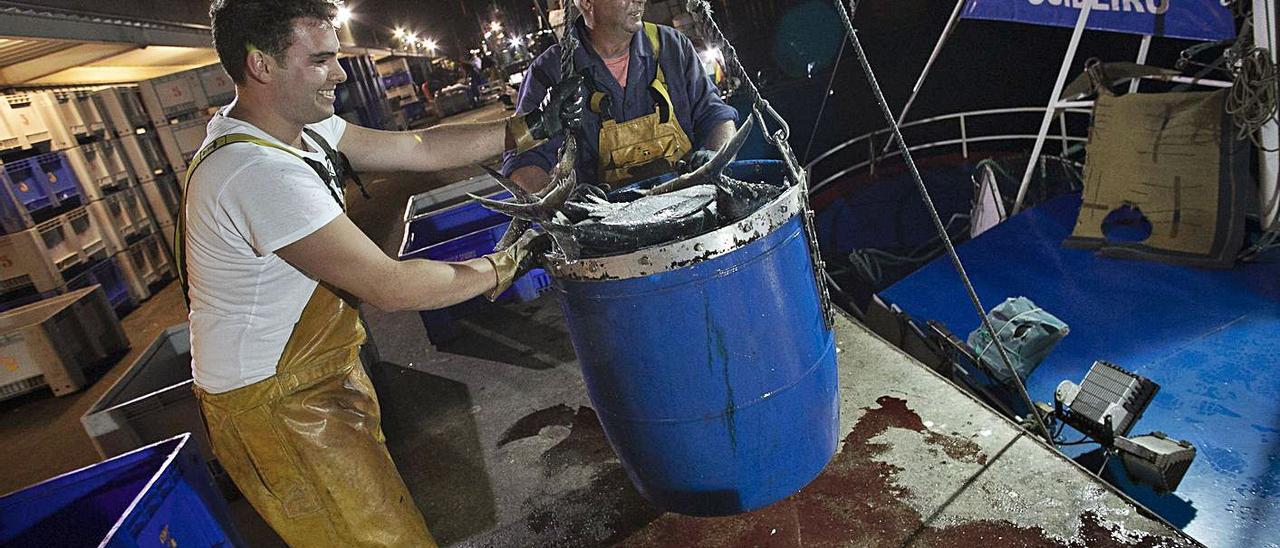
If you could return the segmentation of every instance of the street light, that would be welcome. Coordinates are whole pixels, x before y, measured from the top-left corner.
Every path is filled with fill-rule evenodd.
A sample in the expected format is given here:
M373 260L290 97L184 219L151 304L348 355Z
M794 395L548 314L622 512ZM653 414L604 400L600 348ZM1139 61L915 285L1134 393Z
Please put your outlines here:
M345 5L339 5L334 21L334 26L339 28L343 26L351 19L353 14L351 9Z
M393 35L396 39L403 40L406 36L406 31L402 28L398 27L393 30Z
M429 51L427 52L434 54L438 46L436 40L428 38L423 41L424 47Z
M499 32L503 29L502 28L501 24L497 21L493 21L490 25L490 30L493 32Z

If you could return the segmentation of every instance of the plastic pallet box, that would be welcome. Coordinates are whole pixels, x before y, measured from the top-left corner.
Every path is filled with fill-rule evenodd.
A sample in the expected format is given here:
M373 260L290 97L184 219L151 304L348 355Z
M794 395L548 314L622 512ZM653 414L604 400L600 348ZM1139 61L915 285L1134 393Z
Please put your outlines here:
M184 172L188 163L199 149L204 140L207 133L206 128L210 117L201 117L174 124L160 125L156 127L157 136L169 165L173 172L177 173Z
M58 203L48 185L46 177L39 164L32 158L25 158L4 163L5 176L3 180L6 187L6 197L12 199L16 208L20 208L34 219L46 219L53 215L53 209L57 207Z
M92 262L102 260L114 253L109 247L106 235L107 231L100 225L98 220L84 206L71 211L61 216L68 233L68 238L72 240L79 253L84 260Z
M216 460L211 449L197 400L192 390L190 332L188 323L181 323L167 328L159 334L119 378L81 417L81 422L99 455L108 458L183 432L191 432L193 445L224 489L233 489L229 479L215 464Z
M44 176L47 187L55 201L54 206L65 208L80 206L83 200L80 188L80 183L66 156L62 151L38 155L28 159Z
M128 341L113 310L109 306L105 291L97 284L0 313L0 364L7 365L2 369L39 370L45 383L59 396L78 391L86 385L86 370L116 358L128 349Z
M56 290L64 285L66 279L78 273L84 263L84 259L78 249L78 244L62 218L55 218L34 228L0 236L0 299L7 298L8 294L26 291L44 292Z
M171 120L180 119L209 107L208 99L205 95L202 83L198 73L194 69L138 82L138 89L149 119L157 126L169 124Z
M107 195L103 199L91 202L85 207L103 232L109 253L113 254L123 251L129 246L154 232L151 219L143 204L144 198L139 187L133 187Z
M31 211L23 201L24 196L19 194L17 185L13 185L6 172L0 171L0 233L12 233L24 230L32 227L39 222L46 220L55 214L55 209L47 206Z
M108 133L106 119L103 115L99 106L92 93L87 91L67 92L68 100L74 101L75 107L78 111L88 134L105 137Z
M192 444L190 434L182 434L103 462L61 475L0 498L0 511L5 517L0 523L0 544L7 546L98 546L112 548L151 546L185 546L218 547L245 546L233 526L225 500L219 494Z
M163 247L164 239L158 234L153 233L133 244L123 253L127 258L132 271L137 278L149 288L150 293L154 294L157 290L173 278L174 270L168 255Z
M51 136L44 120L34 103L35 97L32 93L16 92L0 96L0 149L15 148L30 149L35 144L51 140Z
M137 88L131 87L118 86L99 90L93 93L92 97L107 126L107 131L118 137L134 135L137 130L150 125L150 121L140 99Z
M126 250L113 256L120 270L122 278L135 305L140 304L150 298L153 294L143 275L145 268L145 254L137 259ZM144 261L142 265L135 264L136 259Z
M152 181L141 184L140 187L153 216L157 223L161 225L170 225L174 222L179 203L180 193L175 175L168 174Z
M80 138L87 138L89 135L78 109L73 101L67 100L65 95L60 96L50 91L39 91L30 93L31 105L40 117L48 132L53 149L64 149L78 146Z
M195 69L210 107L219 107L229 104L235 97L236 92L234 82L219 63Z
M91 264L85 271L68 281L67 288L71 290L97 285L102 286L109 304L118 316L122 317L134 308L137 304L134 300L128 282L119 266L115 257L109 257Z
M139 183L153 180L157 177L172 171L165 155L156 136L151 131L120 137L117 142L123 151L129 167Z
M161 242L165 249L171 252L174 248L174 243L176 235L176 227L174 222L170 222L166 223L157 223L157 231L161 238Z
M99 199L105 194L114 191L119 183L107 165L105 156L99 143L91 143L68 149L63 151L80 185L80 191L86 202ZM129 181L126 174L125 182Z

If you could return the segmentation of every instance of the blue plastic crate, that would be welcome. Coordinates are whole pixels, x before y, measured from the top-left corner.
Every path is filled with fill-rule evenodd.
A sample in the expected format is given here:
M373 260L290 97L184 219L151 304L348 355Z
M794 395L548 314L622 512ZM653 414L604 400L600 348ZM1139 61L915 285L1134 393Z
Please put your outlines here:
M15 187L9 178L7 172L0 171L0 233L7 234L21 231L32 227L36 224L31 213L20 200L15 191Z
M406 223L405 234L401 250L401 259L417 257L416 253L434 245L501 225L505 226L509 221L506 216L483 207L479 202L468 200L462 203L438 209L410 218ZM487 197L494 199L506 200L511 198L511 193L500 192ZM432 257L427 257L438 260L461 260L471 257L455 258ZM491 251L493 247L489 247L484 253Z
M3 167L6 175L5 182L12 196L28 213L32 213L57 207L57 203L49 189L46 176L35 158L25 158L18 160L5 162Z
M410 219L406 224L404 241L399 254L399 260L424 258L441 261L462 261L490 253L508 227L509 219L505 216L491 211L472 200ZM477 298L444 309L419 312L430 341L434 344L441 344L456 337L457 333L453 326L453 319L464 317L486 304L484 297ZM541 269L533 269L514 282L510 288L499 296L498 302L526 302L535 299L550 287L550 276ZM505 192L494 195L496 199L507 199L511 195Z
M54 195L56 201L55 205L62 207L74 207L80 204L81 194L79 182L64 153L60 151L35 156L29 160L39 165L39 169L44 173L48 188Z
M190 437L184 434L54 478L0 498L0 546L96 546L119 547L154 546L242 546L242 542L232 526L225 502L218 493Z
M68 281L68 290L73 290L97 284L103 287L109 303L119 316L122 316L133 308L135 304L129 290L128 283L114 257L109 257L91 265L80 274Z
M390 88L408 85L412 85L413 83L410 73L405 71L401 71L391 75L382 77L382 82L385 88Z

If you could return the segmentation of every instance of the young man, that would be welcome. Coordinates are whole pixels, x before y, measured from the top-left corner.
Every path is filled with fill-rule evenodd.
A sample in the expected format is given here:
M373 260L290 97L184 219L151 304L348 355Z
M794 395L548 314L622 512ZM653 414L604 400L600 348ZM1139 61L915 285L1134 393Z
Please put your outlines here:
M575 0L583 16L576 30L582 42L574 57L576 70L584 74L594 92L581 124L585 142L580 145L577 169L578 181L613 187L672 171L684 158L686 170L699 166L733 136L736 111L723 103L709 80L689 39L673 28L642 22L645 0ZM557 138L526 152L508 151L504 157L503 173L527 190L541 190L549 181L549 171L563 139ZM541 102L546 91L561 80L559 45L548 49L533 62L521 87L518 112L532 112Z
M339 44L332 23L337 7L328 0L216 0L211 7L213 37L221 62L237 86L237 100L210 120L207 139L189 167L176 250L190 306L193 376L215 456L255 508L291 546L434 546L433 541L384 446L377 398L356 354L365 337L354 302L364 301L385 310L428 309L459 303L480 294L496 297L521 273L537 239L530 232L509 250L459 263L391 260L344 215L341 153L356 170L429 171L471 164L500 152L507 143L535 141L576 122L583 101L573 82L552 91L547 110L500 122L440 127L416 132L385 132L359 127L334 116L334 88L347 78L337 61Z

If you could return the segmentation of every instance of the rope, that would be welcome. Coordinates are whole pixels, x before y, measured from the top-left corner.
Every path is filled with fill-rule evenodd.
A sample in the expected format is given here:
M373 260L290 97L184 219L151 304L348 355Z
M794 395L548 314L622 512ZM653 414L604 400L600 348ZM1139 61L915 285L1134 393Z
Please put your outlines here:
M835 4L855 53L867 78L876 100L892 131L915 183L928 210L937 232L955 269L960 276L970 299L976 310L982 324L990 334L996 332L948 235L938 212L924 183L894 116L890 109L867 58L857 33L852 24L850 13L856 12L857 0L849 0L851 7L847 10L841 0L835 0ZM1014 369L1006 350L1002 344L996 343L995 346L1004 366L1013 373L1013 378L1038 430L1051 445L1055 441L1036 408L1027 391L1023 381Z
M1260 130L1265 124L1275 121L1278 108L1277 95L1277 74L1275 65L1271 60L1269 52L1262 48L1252 47L1239 59L1230 93L1227 99L1226 112L1231 115L1237 130L1237 139L1249 138L1258 149L1270 152L1280 151L1280 147L1274 148L1265 147L1258 136Z
M838 72L847 43L841 40L841 45L832 68L828 84L823 94L823 98L812 128L802 159L802 163L807 164L810 157L810 153L827 103L829 98L832 94L833 84Z

